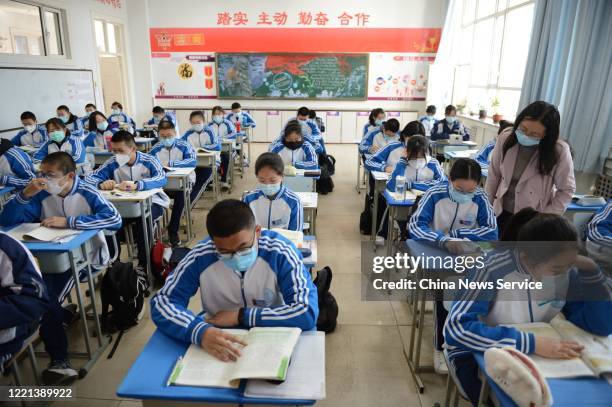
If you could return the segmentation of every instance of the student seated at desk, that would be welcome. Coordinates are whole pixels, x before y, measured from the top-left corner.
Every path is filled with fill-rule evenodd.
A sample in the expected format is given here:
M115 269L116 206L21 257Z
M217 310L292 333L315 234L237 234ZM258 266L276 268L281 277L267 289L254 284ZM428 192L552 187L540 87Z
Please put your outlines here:
M309 118L309 114L310 110L306 107L302 107L297 110L297 114L295 118L290 118L286 124L292 121L297 121L300 125L302 129L302 134L305 140L309 142L313 147L317 154L325 153L325 151L321 132L315 121Z
M436 110L437 110L435 105L429 105L426 109L426 115L422 116L417 120L424 126L426 133L426 137L430 137L432 129L434 126L436 120L435 118Z
M195 150L202 149L216 153L216 159L218 165L219 163L219 153L221 150L221 144L219 139L212 129L205 124L204 115L202 111L192 111L189 119L191 127L182 137L183 140L189 142ZM195 172L196 176L196 180L191 193L191 200L193 204L200 193L202 189L206 187L213 180L212 168L196 168Z
M400 140L399 131L400 124L397 119L392 118L386 121L379 127L369 132L362 140L359 147L359 151L363 154L373 154L385 147L388 144Z
M116 188L123 191L141 191L164 187L167 182L167 178L159 160L148 154L137 151L133 135L124 130L120 130L111 137L111 149L114 155L101 166L85 178L87 182L102 190L112 190ZM143 231L142 218L123 219L125 224L129 222L135 225L133 228L137 245L139 266L145 267L148 257L148 250L145 246ZM151 211L153 223L163 214L164 210L169 207L170 201L169 197L162 191L153 196Z
M256 128L256 123L250 114L247 112L242 111L242 108L239 102L234 102L231 106L231 112L227 114L226 119L233 123L240 123L241 132L242 131L247 128Z
M236 136L236 130L232 122L224 117L224 112L223 108L219 106L215 106L212 110L212 121L208 123L208 126L218 139L220 143L225 140L235 140ZM229 171L230 154L234 155L233 150L231 153L225 152L221 152L221 182L223 187L228 187L227 178Z
M244 197L244 201L248 204L255 216L256 223L268 229L277 228L299 231L303 231L303 206L298 196L283 184L284 164L282 159L277 153L266 152L259 156L255 164L255 174L258 180L257 191L251 192Z
M135 129L136 125L133 119L124 112L122 104L116 101L111 105L112 112L108 119L109 123L127 124L133 129Z
M470 140L470 135L468 129L457 119L456 114L457 114L455 106L449 104L445 109L445 119L435 122L431 131L431 140L448 140L451 134L460 134L465 142Z
M70 112L69 108L65 105L61 105L57 107L57 117L73 135L82 139L84 133L82 123L80 119L75 115Z
M394 141L388 144L371 156L365 163L365 167L370 171L377 171L391 173L400 159L406 155L406 142L413 136L418 135L425 136L425 130L422 124L417 121L412 121L405 126L401 133L398 141Z
M25 342L35 333L39 326L39 321L48 308L49 301L47 291L40 270L36 261L28 250L21 242L0 231L0 306L3 316L2 326L0 328L0 375L5 373L5 363L23 348Z
M446 181L446 177L442 168L437 160L430 156L429 142L425 136L421 135L414 135L407 138L402 153L393 170L387 183L387 189L393 193L396 188L396 180L397 176L404 176L406 181L406 188L425 191L441 182Z
M506 325L539 322L549 322L560 313L568 320L579 327L595 335L606 336L612 334L612 318L611 283L592 260L578 255L577 232L568 220L558 215L540 213L522 227L518 235L518 240L525 243L515 248L506 249L502 248L487 257L484 269L466 275L470 281L485 275L486 281L496 282L499 278L505 283L528 280L541 282L543 289L524 289L504 290L503 295L494 283L493 289L461 291L453 303L444 327L445 346L451 368L461 388L473 404L477 404L481 386L476 362L472 353L485 351L491 347L511 346L524 353L554 359L568 359L580 356L582 346L575 342L547 337L531 333L525 333ZM496 300L502 294L504 300Z
M81 124L84 130L89 130L89 118L91 114L95 111L97 111L97 107L93 104L92 103L88 103L85 107L85 115L80 118Z
M145 125L150 126L155 126L159 124L163 120L167 120L173 123L176 129L178 129L176 118L173 114L167 113L163 107L159 106L155 106L152 110L152 117L149 121L145 122Z
M110 124L104 114L98 111L96 111L90 114L88 128L90 129L83 141L83 145L86 147L95 147L104 149L108 149L108 147L106 139L112 137L112 135L118 131L118 127L116 123Z
M167 335L182 341L199 345L210 354L224 361L236 360L241 354L234 344L244 344L231 334L224 332L217 328L239 327L248 329L252 327L297 327L303 330L315 329L318 313L317 292L296 248L290 241L275 232L261 229L248 205L238 200L228 199L215 204L206 218L206 228L210 236L193 248L168 277L163 288L151 300L152 318L159 329ZM195 315L188 307L189 302L199 289L204 315Z
M316 123L317 126L322 135L325 133L326 129L324 122L322 118L318 116L316 111L312 109L309 109L309 113L308 118Z
M27 146L35 148L40 148L48 139L48 137L44 125L39 125L36 116L31 111L26 111L21 114L20 119L23 126L23 129L18 132L11 140L14 146Z
M110 258L108 249L102 229L117 230L121 227L121 218L115 207L103 198L97 190L79 178L76 173L77 167L71 156L64 152L55 152L45 157L41 164L41 177L34 179L19 193L12 198L5 206L0 219L2 226L6 227L20 224L41 222L43 226L54 228L66 228L82 230L101 230L88 244L87 259L94 269L101 269L107 266ZM43 278L46 284L50 301L48 311L42 318L40 334L51 360L48 369L43 372L43 378L46 384L57 384L76 379L78 374L69 364L67 351L68 343L63 324L70 322L73 314L65 309L61 305L75 283L72 269L59 273L44 273Z
M492 152L496 144L497 138L495 138L482 147L478 152L474 158L481 166L482 169L487 169L489 165L491 152ZM500 120L499 127L497 135L499 135L505 128L510 127L514 125L513 123L505 120Z
M612 278L612 200L609 200L608 203L595 214L589 223L587 229L587 239L586 248L590 258L596 261L602 268L605 274Z
M280 142L274 142L269 146L269 151L280 155L285 165L294 167L300 169L318 169L318 163L317 156L313 147L309 142L305 141L302 132L302 126L296 120L288 122L283 132Z
M79 168L79 173L83 174L86 170L84 166L86 163L86 152L81 138L67 128L63 121L58 118L51 118L46 123L46 129L50 139L37 150L33 156L34 161L41 161L49 154L60 151L65 152L71 155L76 164L83 168Z
M364 124L362 139L366 137L366 135L375 130L381 128L382 125L386 118L385 111L381 108L374 108L370 113L368 117L368 123Z
M159 141L151 150L149 154L157 158L164 167L179 168L195 168L196 164L196 153L190 143L177 137L174 125L168 121L161 121L158 128ZM181 218L185 204L183 191L173 191L168 194L174 201L172 212L168 226L169 239L172 246L177 247L181 242L178 233ZM195 172L191 174L190 181L193 184L195 180Z
M14 146L11 141L4 139L0 139L0 185L20 189L24 188L35 176L35 170L30 156L19 148Z

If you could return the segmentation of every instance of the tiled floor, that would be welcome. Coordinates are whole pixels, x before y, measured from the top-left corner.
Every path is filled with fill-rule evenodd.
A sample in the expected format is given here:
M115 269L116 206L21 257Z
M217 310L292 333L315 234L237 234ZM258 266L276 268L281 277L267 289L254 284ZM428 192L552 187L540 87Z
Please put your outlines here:
M317 231L319 254L319 268L329 264L334 273L332 291L339 304L340 312L338 329L326 338L327 399L316 405L325 406L429 406L444 402L446 376L424 375L427 390L421 395L416 390L403 351L408 345L410 312L406 303L385 301L367 302L361 300L360 243L362 239L358 227L359 215L363 206L363 191L360 195L355 191L356 173L355 145L331 145L327 148L337 159L336 173L334 177L335 189L333 193L319 197ZM80 400L79 404L65 403L70 406L85 405L92 407L121 406L137 406L139 402L118 399L115 392L122 379L155 328L147 313L144 320L125 334L113 358L107 360L105 354L89 374L75 383L76 395ZM243 179L239 178L231 196L239 197L244 190L255 187L254 175L251 168ZM204 237L205 204L200 203L194 214L198 240ZM431 335L425 337L423 359L431 362ZM254 160L268 146L256 143L252 148ZM191 303L194 309L201 309L196 295ZM73 343L78 342L79 331L71 335Z

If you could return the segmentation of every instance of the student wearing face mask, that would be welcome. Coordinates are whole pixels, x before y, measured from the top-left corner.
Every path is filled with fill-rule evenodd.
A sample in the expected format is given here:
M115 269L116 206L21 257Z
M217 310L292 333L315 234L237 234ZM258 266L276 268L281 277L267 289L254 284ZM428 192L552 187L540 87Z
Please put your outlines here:
M172 123L168 121L162 121L158 126L159 141L151 150L149 154L157 158L164 167L179 168L195 168L196 164L196 153L190 143L176 136L176 132ZM178 232L180 224L180 220L185 206L183 191L173 191L168 193L173 202L172 212L168 226L169 241L172 246L176 247L181 244ZM193 184L196 179L196 175L194 171L190 176L190 183Z
M0 185L8 187L13 187L19 190L23 188L35 177L34 172L34 167L31 159L29 155L19 148L14 146L8 139L0 139Z
M426 109L426 114L417 120L423 125L426 132L425 136L429 137L436 121L435 117L436 111L436 105L429 105Z
M495 138L480 149L474 158L481 166L482 169L487 169L489 165L491 152L492 152L497 142L497 138ZM513 127L514 123L504 120L500 120L499 125L498 131L497 135L501 134L505 129L509 127Z
M392 173L398 161L406 155L406 144L411 137L417 135L425 136L425 130L422 124L417 121L412 121L406 125L400 134L400 138L398 141L394 141L388 144L371 156L365 163L365 167L370 171L378 171Z
M406 139L406 142L403 153L397 163L387 183L387 189L393 192L396 188L397 176L404 176L406 181L406 188L425 191L441 182L446 181L446 177L442 168L437 160L430 156L429 142L423 135L415 135Z
M360 144L359 149L362 154L374 154L392 142L400 140L399 131L400 124L397 119L392 118L386 121L379 127L369 132L362 140Z
M120 130L111 137L111 151L115 155L86 177L85 181L99 189L104 190L139 191L162 188L167 184L167 179L161 164L158 159L148 154L143 153L137 150L133 135L124 130ZM139 267L146 267L147 255L149 248L145 248L145 242L143 233L142 218L124 218L124 228L127 223L133 224L138 253ZM153 223L161 216L170 203L170 198L162 191L153 196L152 200L153 204L151 208ZM125 239L124 233L120 233L119 238Z
M121 227L121 218L114 206L104 199L96 189L81 180L76 174L77 168L71 156L64 152L56 152L44 157L40 167L41 176L32 180L26 187L6 204L0 219L2 226L7 227L25 223L41 222L42 226L53 228L66 228L82 230L96 229L100 231L90 242L87 251L87 260L94 269L101 270L107 266L110 258L106 241L102 229L117 230ZM63 324L71 320L72 315L61 306L75 283L71 269L60 273L43 273L50 301L49 307L41 322L40 334L51 360L48 369L43 372L43 378L46 384L64 384L68 381L76 379L78 373L70 366L67 350L68 344Z
M312 145L318 155L319 154L325 153L325 150L322 138L322 134L316 122L309 118L310 110L306 107L302 107L297 110L295 118L290 118L287 124L291 121L297 121L300 125L302 129L302 135L304 139Z
M612 334L612 285L593 261L578 254L577 232L568 220L559 215L540 213L522 227L518 234L518 244L513 247L502 247L486 257L484 270L470 272L466 277L472 281L477 278L490 282L501 280L505 282L529 281L542 283L542 289L524 289L502 290L495 283L493 289L460 291L452 305L444 329L446 348L451 367L463 391L473 404L477 405L481 385L473 353L486 351L488 348L510 346L526 354L552 359L568 359L579 357L583 347L576 342L548 337L544 335L524 332L507 325L542 322L549 322L559 314L580 328L595 335L606 336Z
M41 161L49 154L60 151L70 154L77 165L79 169L79 174L85 173L86 169L86 154L84 145L80 137L70 132L62 120L58 118L52 118L47 121L45 125L49 138L47 142L41 146L39 150L34 153L33 157L34 161Z
M193 248L166 280L165 285L151 300L152 319L162 332L180 341L201 346L206 352L223 361L235 360L241 356L238 344L245 345L238 338L218 328L239 327L245 329L253 327L297 327L307 331L315 328L318 315L317 292L296 248L290 241L273 231L261 229L248 205L238 200L228 199L214 205L206 218L206 229L211 236ZM202 303L203 315L197 315L188 308L189 301L199 290Z
M470 135L468 129L458 120L456 115L457 113L455 106L449 104L445 109L445 118L439 121L436 121L433 126L430 133L431 140L448 140L451 134L458 134L462 136L464 141L470 141Z
M84 136L84 132L81 120L75 115L70 112L69 108L65 105L61 105L57 107L57 117L74 136L81 138Z
M121 103L115 101L111 106L111 114L107 120L111 123L127 124L132 128L136 127L134 120L123 111L123 107Z
M240 123L241 131L246 128L256 128L256 123L250 114L247 112L242 111L242 108L239 102L234 102L231 106L231 112L227 114L226 119L233 123Z
M377 129L381 127L386 118L385 111L381 108L374 108L370 113L368 117L368 122L364 125L362 139L370 132Z
M538 101L530 104L517 115L514 127L507 128L498 136L498 140L492 152L485 189L498 217L498 224L502 232L509 218L524 207L531 207L539 212L560 214L564 213L576 189L572 157L567 143L559 139L560 115L555 106L543 101Z
M149 121L145 122L145 125L150 126L157 126L162 120L166 120L172 122L177 130L178 132L178 126L177 121L175 115L170 113L171 112L166 112L164 108L160 106L155 106L152 110L152 117Z
M224 112L223 108L219 106L215 106L212 110L212 121L208 123L208 127L221 142L225 140L234 140L236 137L236 130L232 122L224 117ZM224 151L221 155L221 185L226 188L230 186L227 180L227 176L229 172L230 153ZM236 152L232 151L232 156L235 156Z
M106 140L118 131L118 127L115 123L111 124L103 113L96 111L90 115L88 127L91 129L83 141L83 143L86 148L96 147L97 148L108 149L107 142Z
M255 216L256 223L268 229L277 228L299 231L303 231L303 206L298 196L292 191L283 185L284 164L280 156L275 153L267 152L259 156L255 164L255 173L258 181L257 190L246 195L243 200L249 205Z
M89 130L89 118L91 114L95 111L97 111L97 107L93 104L89 103L85 105L85 115L80 118L81 124L84 130Z
M48 137L44 125L39 125L35 116L32 112L26 111L21 114L20 118L23 128L10 141L16 146L27 146L36 148L40 148L48 139Z
M296 120L288 122L282 134L281 143L272 143L268 151L279 154L283 161L285 166L291 166L300 169L317 169L318 165L317 156L315 151L311 144L304 140L302 133L302 126Z

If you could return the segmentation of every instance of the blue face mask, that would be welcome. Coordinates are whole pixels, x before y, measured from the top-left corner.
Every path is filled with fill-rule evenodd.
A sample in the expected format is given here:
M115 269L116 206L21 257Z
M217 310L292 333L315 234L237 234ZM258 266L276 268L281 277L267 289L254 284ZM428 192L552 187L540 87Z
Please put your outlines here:
M258 256L258 251L256 245L252 247L244 250L244 253L239 254L235 253L229 258L222 257L223 263L230 269L243 272L249 269L253 264L256 260Z
M168 138L164 138L160 140L162 141L164 146L169 148L173 146L175 137L172 137Z
M375 121L375 125L377 126L381 126L383 122L383 119L376 119Z
M449 126L455 123L456 119L454 116L446 116L446 122L447 122Z
M197 124L192 125L192 129L197 132L199 132L203 131L204 127L204 124L200 123L195 123Z
M65 115L60 115L62 116L58 116L61 121L65 124L69 121L69 116Z
M219 115L214 115L213 117L213 121L217 124L221 124L223 121L223 116Z
M281 187L281 183L279 182L280 183L266 184L258 183L258 184L257 188L263 193L267 196L273 196L277 194L280 191Z
M449 194L452 200L458 203L459 204L463 204L468 203L472 201L475 195L475 193L474 192L470 193L466 193L458 191L451 185L453 184L449 184Z
M112 109L112 114L115 115L119 115L121 112L121 110L119 109Z
M530 147L538 145L540 143L540 139L528 136L521 131L518 127L515 131L518 143L523 146Z
M97 129L101 131L105 131L106 130L108 126L108 122L104 121L105 122L97 123Z

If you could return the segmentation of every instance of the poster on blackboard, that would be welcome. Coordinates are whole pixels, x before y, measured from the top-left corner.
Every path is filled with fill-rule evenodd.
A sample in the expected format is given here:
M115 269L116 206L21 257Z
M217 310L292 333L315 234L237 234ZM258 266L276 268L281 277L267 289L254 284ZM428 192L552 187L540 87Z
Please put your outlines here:
M367 98L368 54L290 54L236 53L216 53L218 98L223 99L296 99L363 100Z

